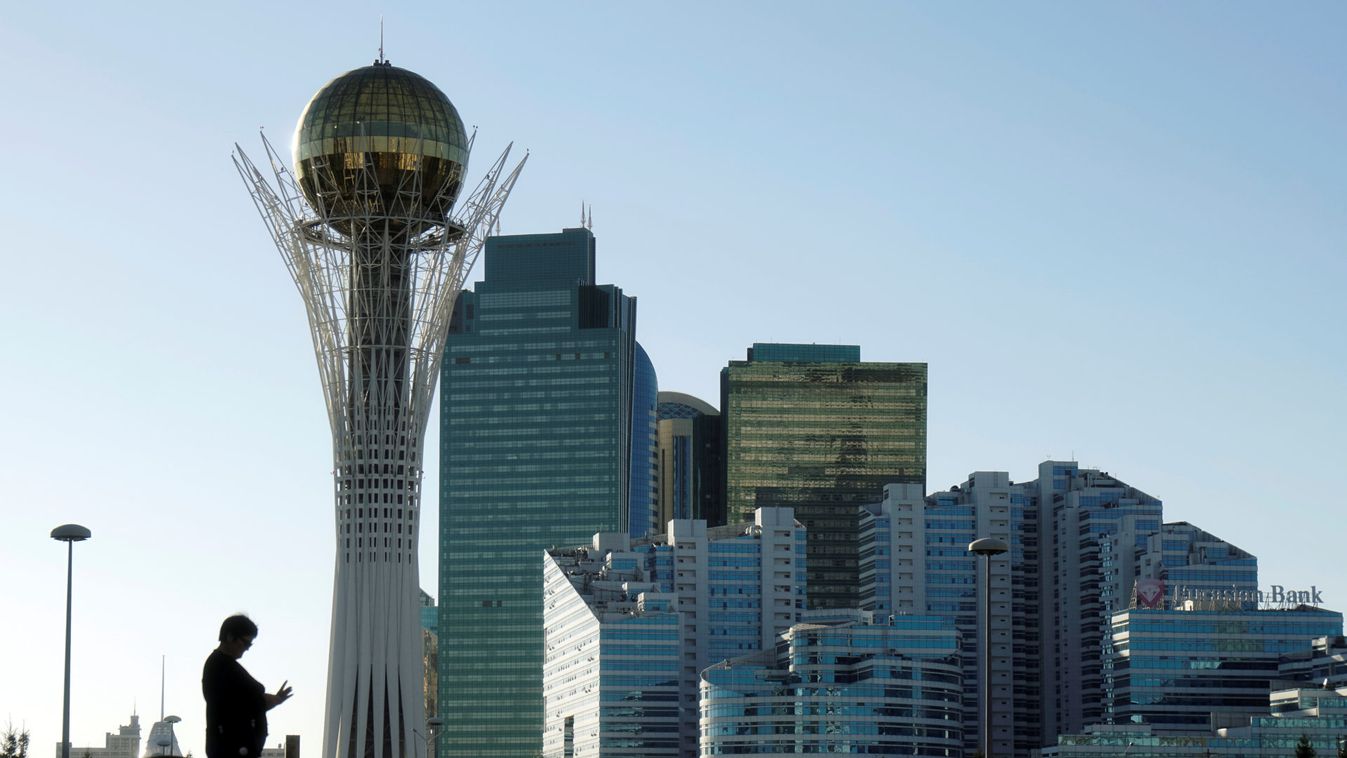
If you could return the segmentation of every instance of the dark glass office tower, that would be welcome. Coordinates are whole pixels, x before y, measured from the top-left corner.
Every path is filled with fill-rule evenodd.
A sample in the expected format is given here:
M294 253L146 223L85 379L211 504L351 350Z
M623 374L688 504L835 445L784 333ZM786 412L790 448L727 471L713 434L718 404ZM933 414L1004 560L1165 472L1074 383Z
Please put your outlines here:
M796 516L808 529L808 596L811 607L856 607L859 597L858 552L859 505L881 499L885 483L925 484L927 368L925 363L862 363L858 346L756 343L749 349L747 361L732 361L721 375L722 411L725 417L725 492L729 524L749 518L756 507L793 505Z
M542 555L548 547L587 543L597 531L628 531L629 515L636 302L613 285L595 285L595 239L587 229L565 229L561 233L494 237L485 243L484 280L458 298L447 344L441 386L439 716L443 721L439 758L533 758L542 748Z
M658 395L658 444L659 523L661 528L671 519L705 519L709 526L725 525L722 472L723 452L722 417L718 411L706 402L687 394L661 391Z

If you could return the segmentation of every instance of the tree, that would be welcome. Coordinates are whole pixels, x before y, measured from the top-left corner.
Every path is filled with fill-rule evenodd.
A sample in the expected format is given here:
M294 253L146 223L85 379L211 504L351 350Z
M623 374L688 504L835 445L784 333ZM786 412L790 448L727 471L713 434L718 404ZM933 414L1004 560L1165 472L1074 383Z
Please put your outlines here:
M1316 758L1317 752L1311 744L1307 735L1302 735L1296 747L1295 754L1296 758Z
M0 758L27 758L30 736L28 729L15 730L11 722L2 733L0 731Z

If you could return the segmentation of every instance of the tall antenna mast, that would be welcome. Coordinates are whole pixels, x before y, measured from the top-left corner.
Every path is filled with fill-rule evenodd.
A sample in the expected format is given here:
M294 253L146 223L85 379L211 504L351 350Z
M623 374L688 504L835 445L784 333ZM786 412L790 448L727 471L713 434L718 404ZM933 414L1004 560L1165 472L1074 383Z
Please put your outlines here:
M381 14L380 19L379 53L379 63L385 63L386 61L384 53L384 19Z
M165 717L165 700L164 696L165 686L165 667L166 655L161 655L161 710L160 721L162 722Z

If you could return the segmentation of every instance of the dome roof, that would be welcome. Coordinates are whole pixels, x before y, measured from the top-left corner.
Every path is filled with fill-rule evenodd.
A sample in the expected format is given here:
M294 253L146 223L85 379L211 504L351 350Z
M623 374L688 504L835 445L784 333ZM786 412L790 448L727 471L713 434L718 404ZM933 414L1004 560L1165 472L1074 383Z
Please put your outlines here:
M376 64L352 70L335 78L313 96L301 116L295 133L294 156L296 163L319 154L332 153L333 139L341 137L394 138L420 138L427 144L424 154L465 164L467 159L467 141L463 123L454 105L442 91L428 80L413 72L387 64Z
M433 212L447 211L456 196L468 158L468 144L462 120L448 97L436 85L415 73L383 62L345 72L321 88L312 98L301 115L294 135L293 156L298 179L310 202L331 212L346 213L354 199L357 179L350 173L364 167L375 171L387 205L392 205L392 194L405 187L406 172L419 172L423 207ZM328 174L316 179L316 173Z

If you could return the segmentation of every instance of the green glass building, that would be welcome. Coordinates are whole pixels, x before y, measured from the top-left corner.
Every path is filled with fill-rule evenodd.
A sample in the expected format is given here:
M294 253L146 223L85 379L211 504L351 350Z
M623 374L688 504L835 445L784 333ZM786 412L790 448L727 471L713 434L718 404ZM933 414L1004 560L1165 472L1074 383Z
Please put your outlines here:
M808 530L808 597L811 608L856 607L859 600L858 533L862 504L880 501L885 483L926 483L927 364L861 362L859 346L754 343L745 361L731 361L721 374L721 405L725 426L724 490L729 524L749 518L757 507L789 505Z
M559 233L488 238L484 255L484 280L458 298L446 348L441 381L439 718L443 720L439 758L534 758L542 748L543 710L542 556L548 547L587 543L597 531L628 531L629 523L636 301L612 285L595 285L595 238L587 229L567 229Z

